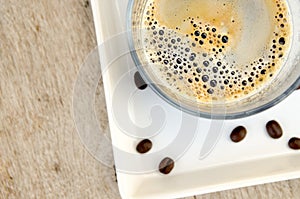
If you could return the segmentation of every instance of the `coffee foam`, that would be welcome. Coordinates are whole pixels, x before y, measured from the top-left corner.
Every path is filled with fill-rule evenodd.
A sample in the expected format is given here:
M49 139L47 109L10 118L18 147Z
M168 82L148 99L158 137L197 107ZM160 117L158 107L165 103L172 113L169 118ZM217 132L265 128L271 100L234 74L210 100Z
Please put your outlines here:
M205 102L209 102L219 96L225 96L227 100L240 99L260 90L264 85L268 84L284 64L290 47L291 39L291 21L288 6L285 1L263 0L249 1L243 0L149 0L145 9L142 22L142 41L147 62L152 64L151 72L175 93L189 99Z

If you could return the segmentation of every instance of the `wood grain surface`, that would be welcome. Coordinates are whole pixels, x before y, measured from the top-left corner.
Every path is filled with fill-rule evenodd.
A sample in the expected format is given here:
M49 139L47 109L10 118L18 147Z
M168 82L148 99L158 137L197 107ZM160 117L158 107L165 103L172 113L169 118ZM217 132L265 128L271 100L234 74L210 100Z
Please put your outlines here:
M0 198L107 198L111 199L120 198L114 176L114 170L98 162L87 152L81 142L76 130L72 115L72 94L75 81L80 67L87 55L96 45L92 14L89 2L84 0L0 0L0 123ZM291 198L295 199L300 198L300 180L291 180L289 181L281 182L203 195L191 198L215 198L219 199L248 198ZM103 103L103 98L97 100ZM103 111L97 114L106 114Z

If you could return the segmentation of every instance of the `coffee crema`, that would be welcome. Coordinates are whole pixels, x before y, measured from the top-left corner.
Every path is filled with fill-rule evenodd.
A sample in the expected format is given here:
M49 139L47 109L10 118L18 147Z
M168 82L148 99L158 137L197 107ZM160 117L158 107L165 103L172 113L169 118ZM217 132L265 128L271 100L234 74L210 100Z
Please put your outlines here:
M253 1L241 0L148 0L142 16L141 29L142 55L150 67L151 73L174 93L190 100L196 100L205 103L221 98L231 101L238 100L261 90L264 86L269 84L286 61L292 41L292 25L289 8L287 2L282 0L257 0Z

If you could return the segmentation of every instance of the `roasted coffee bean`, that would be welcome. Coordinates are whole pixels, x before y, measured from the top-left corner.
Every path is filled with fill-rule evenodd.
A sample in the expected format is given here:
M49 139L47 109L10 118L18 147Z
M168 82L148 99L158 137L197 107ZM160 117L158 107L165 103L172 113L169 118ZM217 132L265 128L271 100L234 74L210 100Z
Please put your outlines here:
M167 157L165 158L160 162L159 167L159 171L164 174L169 174L172 170L174 168L174 164L175 164L173 160L171 158Z
M231 140L234 142L239 142L243 140L246 136L247 132L246 128L242 126L239 126L235 128L232 132L230 136Z
M151 140L147 139L145 139L140 142L139 143L136 148L137 151L142 154L146 153L151 150L152 146L152 144Z
M147 88L147 86L148 86L142 78L139 72L136 72L134 76L134 80L136 85L138 89L143 90Z
M298 138L294 137L290 139L288 143L288 144L291 149L298 150L300 149L300 138Z
M271 121L269 121L266 125L266 129L268 133L270 136L271 137L275 139L277 139L281 137L283 133L282 129L278 122L273 120Z

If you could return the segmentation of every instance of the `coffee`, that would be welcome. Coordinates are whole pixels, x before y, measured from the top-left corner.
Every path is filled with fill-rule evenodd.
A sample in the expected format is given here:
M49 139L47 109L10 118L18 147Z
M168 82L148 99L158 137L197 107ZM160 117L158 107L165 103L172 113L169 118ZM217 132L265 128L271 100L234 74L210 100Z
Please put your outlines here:
M168 157L165 158L160 162L159 166L159 170L162 174L166 174L165 175L170 173L173 169L175 165L175 162L173 161L174 160Z
M143 139L145 140L140 141L137 146L136 148L137 152L141 153L142 154L146 153L150 151L152 147L152 141L148 139Z
M241 126L236 127L232 132L231 131L230 137L232 141L237 143L238 142L242 141L246 136L247 135L247 131L245 127Z
M138 89L143 90L147 88L147 86L148 86L142 78L139 72L136 72L134 75L134 80L135 84Z
M266 129L270 137L275 138L273 139L277 139L281 137L282 137L283 133L282 129L280 125L277 121L271 120L273 121L269 121L266 125Z
M241 0L148 0L141 18L142 29L141 39L143 50L138 54L143 64L147 63L155 80L169 88L175 94L190 100L196 100L202 103L207 103L219 97L231 101L238 100L260 91L263 87L271 82L286 61L292 41L292 25L288 3L283 0L257 0L253 1Z
M289 147L292 149L296 150L300 150L300 138L294 137L290 139L288 143Z

